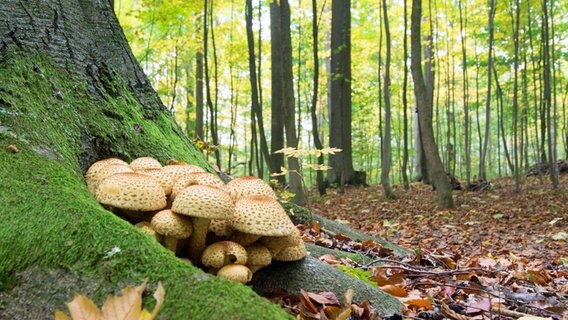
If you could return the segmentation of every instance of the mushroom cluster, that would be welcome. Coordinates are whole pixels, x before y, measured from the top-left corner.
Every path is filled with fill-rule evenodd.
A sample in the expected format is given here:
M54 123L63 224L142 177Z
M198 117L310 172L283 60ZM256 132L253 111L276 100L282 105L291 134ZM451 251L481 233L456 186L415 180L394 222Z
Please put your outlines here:
M300 234L278 201L274 192L262 179L248 176L236 178L225 184L217 175L207 172L203 168L179 162L169 162L164 166L158 161L150 157L140 157L129 163L117 158L104 159L93 163L86 173L85 178L88 189L104 207L136 225L139 230L155 239L179 257L223 278L244 283L250 281L253 273L275 261L295 261L305 257L307 252Z

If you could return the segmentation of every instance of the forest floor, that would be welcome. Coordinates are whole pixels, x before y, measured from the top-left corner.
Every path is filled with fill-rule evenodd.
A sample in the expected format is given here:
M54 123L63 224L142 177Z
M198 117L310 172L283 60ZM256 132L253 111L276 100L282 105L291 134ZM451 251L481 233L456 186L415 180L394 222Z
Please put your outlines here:
M353 228L390 241L415 253L405 258L390 255L375 244L363 243L335 234L328 234L317 225L305 226L304 239L320 245L338 248L337 242L343 242L342 249L371 257L371 263L358 263L350 259L326 255L319 259L343 269L399 298L405 305L404 317L434 319L448 318L457 319L543 319L536 316L552 319L568 319L568 175L563 175L560 189L553 190L549 181L534 177L524 178L521 193L514 192L514 180L507 178L492 180L490 188L484 191L454 191L455 209L442 210L437 207L435 193L430 186L414 182L407 191L401 186L394 186L397 200L385 200L381 186L346 188L344 194L330 188L327 195L319 197L316 191L310 191L309 207L313 212L348 225ZM295 313L310 319L315 313L327 314L326 307L317 303L317 293L305 294L301 299ZM378 319L378 315L373 316L365 305L357 305L350 311L352 319ZM315 316L322 320L326 316Z

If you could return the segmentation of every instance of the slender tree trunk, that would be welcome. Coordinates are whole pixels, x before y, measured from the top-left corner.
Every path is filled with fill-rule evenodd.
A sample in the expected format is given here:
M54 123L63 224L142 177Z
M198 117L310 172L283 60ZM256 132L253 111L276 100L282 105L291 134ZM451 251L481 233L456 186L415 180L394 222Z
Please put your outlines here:
M407 35L408 29L407 4L407 0L404 0L404 24L403 47L403 59L404 67L402 96L403 112L403 149L402 172L402 176L405 190L409 190L410 186L409 187L408 166L408 162L409 158L408 151L408 103L407 98L408 76L408 62L407 64L408 52Z
M422 72L421 61L420 24L422 7L421 0L413 0L411 20L411 55L412 57L411 66L414 83L414 88L419 114L419 118L420 130L426 158L429 173L438 195L439 205L444 208L448 208L453 207L452 190L448 179L443 169L442 164L434 138L432 124L432 97L428 93Z
M463 4L464 0L459 0L460 25L462 57L462 70L463 88L462 86L463 94L464 116L464 150L465 156L466 178L466 188L468 188L471 183L471 133L470 126L469 103L469 94L467 66L467 58L466 49L467 45L466 40L467 16L467 3ZM465 8L461 7L465 4Z
M518 81L519 59L519 37L520 15L520 0L516 0L514 10L512 7L511 11L513 31L514 52L514 74L513 97L513 151L514 165L515 191L520 193L520 183L519 160L519 152L518 129L518 111L519 107L518 100Z
M382 0L383 18L385 28L386 48L386 55L384 79L384 87L383 85L384 92L385 114L385 132L384 139L381 141L382 145L381 176L381 184L383 187L385 195L388 199L392 199L396 198L390 184L389 178L391 163L391 117L390 94L390 71L391 49L391 43L386 0Z
M313 91L310 110L311 114L312 128L312 135L314 143L316 149L323 149L323 145L320 139L317 115L317 107L319 88L319 64L318 41L318 25L317 4L317 0L312 0L312 28L313 50L313 61L314 65L313 84L312 91ZM317 188L320 195L324 195L326 192L326 187L322 170L317 170L316 173ZM324 156L322 155L317 158L317 163L320 167L324 165Z
M194 137L195 133L195 119L192 119L192 115L195 111L195 105L194 100L195 94L194 81L192 77L193 64L190 57L190 60L186 61L184 66L185 76L185 83L184 88L186 100L185 103L185 114L184 118L185 122L185 130L186 136L190 139Z
M271 108L271 152L270 156L271 162L271 173L279 173L284 166L284 154L275 152L284 148L284 135L283 112L284 107L282 97L282 67L281 63L282 59L281 44L281 27L280 8L277 2L270 2L271 34L271 84L272 82L271 99L272 103ZM283 185L286 180L284 175L280 175L275 178Z
M499 122L498 127L500 131L502 143L503 145L503 149L508 167L511 173L515 172L514 171L514 166L510 154L506 138L508 137L505 131L505 124L504 126L505 121L503 96L503 91L501 87L496 69L494 65L492 69L494 74L495 79L496 91L496 97L497 101L498 109L500 113L498 116L498 120ZM500 156L501 152L498 152L499 157ZM500 163L500 161L497 162Z
M479 169L479 175L480 179L486 179L486 170L485 161L488 152L491 127L491 79L493 64L493 50L494 28L495 4L495 0L490 0L489 21L489 41L487 75L487 93L486 98L485 135Z

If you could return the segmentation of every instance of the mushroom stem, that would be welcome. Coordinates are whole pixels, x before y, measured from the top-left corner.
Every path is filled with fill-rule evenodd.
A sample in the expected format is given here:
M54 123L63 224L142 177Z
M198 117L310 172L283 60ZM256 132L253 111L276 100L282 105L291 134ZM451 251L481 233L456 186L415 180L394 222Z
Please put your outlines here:
M195 217L193 219L193 232L189 239L189 259L195 263L201 263L201 256L205 248L206 237L211 219Z
M175 253L176 253L177 243L178 243L178 239L175 238L170 236L165 236L164 234L162 241L163 246L167 248L169 250Z

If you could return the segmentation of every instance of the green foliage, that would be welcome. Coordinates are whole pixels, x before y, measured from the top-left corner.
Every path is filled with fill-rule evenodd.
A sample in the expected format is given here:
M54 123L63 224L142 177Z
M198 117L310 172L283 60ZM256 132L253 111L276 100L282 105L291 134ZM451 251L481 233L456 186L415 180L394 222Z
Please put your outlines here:
M377 283L369 279L372 275L373 274L369 271L358 268L353 268L346 266L342 265L338 265L337 268L353 277L358 279L372 286L377 286Z

